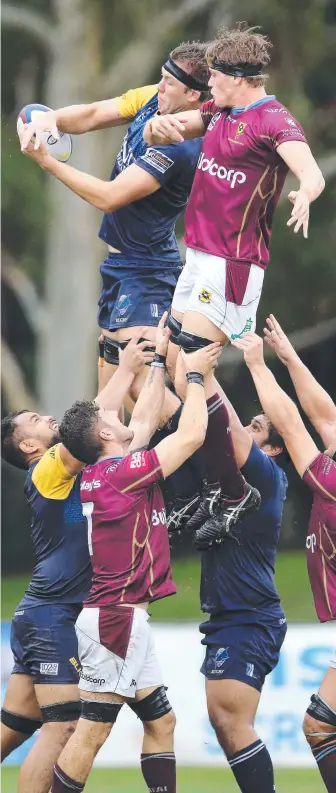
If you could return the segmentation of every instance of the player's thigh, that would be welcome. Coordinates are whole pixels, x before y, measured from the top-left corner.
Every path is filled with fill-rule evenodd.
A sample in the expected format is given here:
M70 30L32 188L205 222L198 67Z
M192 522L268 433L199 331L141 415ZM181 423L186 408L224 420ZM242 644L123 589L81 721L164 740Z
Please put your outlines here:
M212 680L206 679L206 689L207 705L210 719L214 723L230 723L236 719L253 725L260 698L260 692L256 689L238 680L230 679Z
M330 666L327 670L324 676L319 689L319 694L322 699L326 701L331 708L336 712L336 654L335 656L335 666Z
M3 703L3 707L10 712L16 713L31 719L41 719L41 711L36 696L33 681L29 674L12 674L9 679Z

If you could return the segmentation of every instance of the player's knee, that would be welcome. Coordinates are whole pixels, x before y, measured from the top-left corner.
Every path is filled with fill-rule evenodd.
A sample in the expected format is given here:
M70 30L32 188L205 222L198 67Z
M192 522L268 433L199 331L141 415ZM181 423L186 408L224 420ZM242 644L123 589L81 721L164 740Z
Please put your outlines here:
M46 738L47 742L50 746L58 744L59 746L63 747L71 737L75 730L78 722L76 721L69 721L65 722L44 722L40 731L41 737Z
M176 717L174 712L175 711L171 710L159 718L154 720L148 721L144 721L144 732L154 738L159 738L159 739L172 737L173 736L176 724Z

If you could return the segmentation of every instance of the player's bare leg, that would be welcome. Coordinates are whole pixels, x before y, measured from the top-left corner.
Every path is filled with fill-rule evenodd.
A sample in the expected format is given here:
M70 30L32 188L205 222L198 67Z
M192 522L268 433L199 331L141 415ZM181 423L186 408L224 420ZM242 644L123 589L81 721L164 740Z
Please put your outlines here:
M29 739L42 724L42 715L36 697L33 683L30 675L20 674L12 674L9 680L1 712L1 762L16 748Z
M73 717L73 703L76 707L79 715L78 703L79 699L78 687L74 685L63 685L39 684L35 686L36 699L41 708L45 718L55 718L55 721L44 721L35 743L21 766L18 784L18 793L48 793L52 782L53 768L63 748L76 728L77 722ZM67 708L72 715L71 720L67 720Z
M150 713L147 714L148 718L143 719L144 734L141 757L141 767L143 776L149 790L164 790L168 793L176 793L176 763L174 751L174 731L176 722L175 713L171 709L162 716L149 718ZM159 698L163 689L155 687L137 690L135 698L137 703L154 700L148 709L155 707L155 696L157 691Z
M197 344L197 336L210 342L218 341L224 346L228 341L227 335L213 324L207 317L200 313L192 311L187 311L183 316L182 332L183 331L195 338L195 344ZM184 372L177 357L175 379L175 387L180 397L184 400L186 391L186 381Z
M74 791L78 792L82 791L90 772L96 755L110 733L119 711L126 699L114 693L105 693L82 691L82 715L78 721L74 732L58 758L54 770L51 789L51 793L70 793Z
M217 739L225 754L236 779L238 785L244 793L274 793L274 775L272 762L269 753L255 731L254 722L260 698L260 692L254 688L238 680L225 679L223 680L206 680L206 686L207 704L210 721L216 733Z
M323 679L317 697L315 694L312 698L311 704L307 710L303 723L303 730L319 769L322 778L328 793L332 793L335 789L336 773L336 667L329 667Z

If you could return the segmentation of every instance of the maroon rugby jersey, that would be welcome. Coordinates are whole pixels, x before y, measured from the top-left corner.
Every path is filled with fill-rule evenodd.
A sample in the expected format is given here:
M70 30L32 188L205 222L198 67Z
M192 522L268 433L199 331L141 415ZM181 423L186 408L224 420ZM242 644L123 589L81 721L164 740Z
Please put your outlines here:
M170 554L164 503L159 483L164 478L156 453L154 449L148 451L137 451L124 458L108 458L84 469L81 480L81 499L88 526L88 541L93 570L93 582L85 606L102 606L110 604L135 604L159 599L175 593L176 589L171 577Z
M304 474L303 479L313 492L314 496L306 543L307 551L307 566L318 619L322 622L336 619L336 464L328 455L320 453L313 461Z
M269 260L269 247L273 217L288 171L287 165L277 152L278 145L287 141L306 141L303 130L287 109L273 97L268 97L244 109L220 110L213 101L205 102L201 108L202 117L207 128L185 216L185 242L188 247L231 260L267 267Z

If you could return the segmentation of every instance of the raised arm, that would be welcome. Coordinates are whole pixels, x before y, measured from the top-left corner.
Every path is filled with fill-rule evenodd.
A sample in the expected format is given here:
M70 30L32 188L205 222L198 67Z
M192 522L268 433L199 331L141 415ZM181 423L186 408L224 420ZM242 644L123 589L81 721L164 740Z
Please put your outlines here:
M298 410L293 402L278 384L274 376L265 364L263 354L263 340L254 333L248 332L232 343L244 352L245 361L251 373L263 409L271 422L282 436L289 454L300 476L302 476L309 465L319 452L318 448L304 426Z
M39 114L26 128L23 138L23 148L27 147L31 139L35 136L34 145L37 150L41 142L41 133L49 129L52 135L57 138L60 132L75 134L80 134L95 130L122 125L129 122L144 103L155 94L156 86L146 86L141 88L128 90L123 96L86 104L73 105Z
M287 367L295 388L300 403L307 416L317 431L326 447L335 440L336 428L336 405L328 394L317 381L302 361L274 316L270 315L267 321L267 326L264 330L265 340Z
M203 379L210 374L215 366L221 353L221 345L216 342L202 349L190 354L181 353L186 368L188 380L186 399L181 415L177 431L160 442L155 448L165 479L181 466L204 442L208 421L208 416L204 384Z
M168 327L164 327L167 316L167 312L165 312L161 319L157 329L155 355L146 380L143 386L134 408L129 426L134 431L134 436L129 448L130 451L147 446L152 436L158 427L163 408L165 395L165 376L166 372L165 363L169 340L171 333Z
M123 206L145 197L151 194L161 187L159 180L142 168L135 164L131 165L120 174L112 181L106 181L80 171L65 163L60 162L50 155L43 143L36 151L31 142L22 152L32 159L43 169L55 177L76 194L90 204L103 212L112 212ZM23 138L21 133L21 146Z
M146 123L144 130L144 140L151 145L164 145L181 141L200 137L204 136L205 128L200 110L199 109L160 116L155 116Z
M287 141L280 144L277 148L277 152L287 164L292 173L296 176L299 181L299 189L289 193L288 198L294 204L290 219L286 225L290 226L294 224L294 233L297 233L302 226L304 238L308 238L309 211L310 203L316 199L324 189L325 183L322 173L307 143L302 141Z

